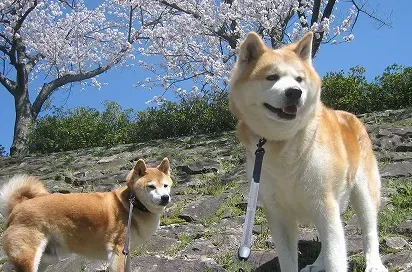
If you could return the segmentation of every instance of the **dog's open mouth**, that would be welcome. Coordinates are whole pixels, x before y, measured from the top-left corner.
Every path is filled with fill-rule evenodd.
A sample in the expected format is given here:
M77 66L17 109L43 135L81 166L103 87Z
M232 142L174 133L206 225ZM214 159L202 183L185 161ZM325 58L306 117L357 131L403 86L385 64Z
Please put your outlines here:
M276 115L282 119L291 120L296 119L297 109L296 105L292 105L282 108L276 108L271 105L267 103L262 104L270 111L273 113L278 114Z

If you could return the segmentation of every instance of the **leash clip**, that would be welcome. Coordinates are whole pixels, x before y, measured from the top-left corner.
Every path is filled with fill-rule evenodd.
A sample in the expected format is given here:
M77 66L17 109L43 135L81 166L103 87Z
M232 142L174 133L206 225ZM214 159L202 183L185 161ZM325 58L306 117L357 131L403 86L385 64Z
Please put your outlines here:
M260 138L257 144L257 148L255 152L255 155L258 155L259 153L263 153L264 155L265 151L263 147L263 145L268 141L264 138Z

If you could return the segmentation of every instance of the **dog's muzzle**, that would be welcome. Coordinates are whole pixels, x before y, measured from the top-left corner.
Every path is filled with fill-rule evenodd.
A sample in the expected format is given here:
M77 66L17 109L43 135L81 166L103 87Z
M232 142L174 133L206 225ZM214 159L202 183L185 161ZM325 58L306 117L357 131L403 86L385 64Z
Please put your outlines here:
M170 200L170 196L168 195L162 195L161 198L160 205L167 206L165 205L169 204Z

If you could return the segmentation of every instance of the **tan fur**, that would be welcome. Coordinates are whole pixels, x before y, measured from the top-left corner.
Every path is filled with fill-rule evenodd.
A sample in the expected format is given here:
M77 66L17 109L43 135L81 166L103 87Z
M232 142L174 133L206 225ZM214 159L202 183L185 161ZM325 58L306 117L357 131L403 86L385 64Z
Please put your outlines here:
M364 240L367 268L368 272L387 272L380 260L376 221L380 198L380 180L376 159L373 153L371 143L364 126L356 116L347 112L333 110L324 106L320 100L321 81L312 64L311 54L313 34L309 32L299 41L275 50L268 48L257 34L252 31L241 45L238 59L233 70L230 85L231 89L229 99L230 110L238 120L237 136L247 149L248 177L252 176L254 154L258 140L263 137L268 140L264 147L266 151L263 163L259 195L265 210L279 256L280 265L283 271L297 271L297 222L314 222L322 239L322 251L315 263L304 268L304 272L331 271L336 272L347 271L346 251L343 230L339 215L343 212L350 197L360 218L360 223L365 233ZM287 96L287 90L300 90L301 94L297 100L293 102ZM295 115L290 111L290 107L296 107ZM277 75L276 79L267 76Z
M55 244L58 250L76 253L89 258L107 259L110 252L112 256L111 271L124 272L124 258L122 251L124 247L129 208L129 196L131 189L141 202L150 212L134 209L132 219L132 246L137 246L148 240L156 230L159 224L159 220L165 206L153 203L148 196L148 184L154 184L158 190L164 190L165 184L170 188L172 184L169 174L169 162L166 157L157 168L146 168L144 161L139 160L137 164L143 172L137 172L137 167L129 172L127 179L127 185L106 193L45 194L47 192L38 180L32 177L25 177L24 186L12 193L8 203L11 211L7 221L7 228L3 237L3 246L10 261L15 267L17 271L37 271L35 256L41 242L47 242L52 249ZM21 202L23 196L30 199Z

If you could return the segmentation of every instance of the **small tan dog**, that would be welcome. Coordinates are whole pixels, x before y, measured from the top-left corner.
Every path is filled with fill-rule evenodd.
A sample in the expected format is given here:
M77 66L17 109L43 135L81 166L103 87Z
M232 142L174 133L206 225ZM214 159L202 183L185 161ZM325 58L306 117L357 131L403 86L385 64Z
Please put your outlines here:
M159 226L160 217L170 200L170 190L172 183L170 176L170 164L168 159L164 158L160 165L155 168L147 168L144 160L139 160L126 178L127 185L106 193L90 193L50 194L39 180L34 177L23 175L16 176L3 186L0 192L0 206L2 215L8 219L6 231L3 236L3 247L10 261L18 272L32 272L43 271L49 265L57 262L60 258L69 253L76 253L87 258L109 260L109 271L131 271L131 267L124 267L125 258L122 252L125 243L129 209L129 196L134 193L134 207L132 217L131 245L135 247L142 244L151 237Z
M300 271L307 272L348 272L344 232L340 215L346 208L349 200L358 217L362 230L367 272L388 272L380 260L377 224L377 216L380 200L380 180L378 167L367 132L360 120L348 112L336 111L325 107L320 100L321 81L312 64L312 51L313 33L309 32L299 41L276 50L267 47L258 34L250 33L240 47L240 52L231 77L230 109L238 120L237 134L247 150L248 177L252 177L256 146L261 137L268 139L264 147L266 151L262 169L259 196L263 204L279 258L280 266L283 272L298 272L298 253L297 249L298 223L312 222L316 226L322 245L320 254L315 262Z

